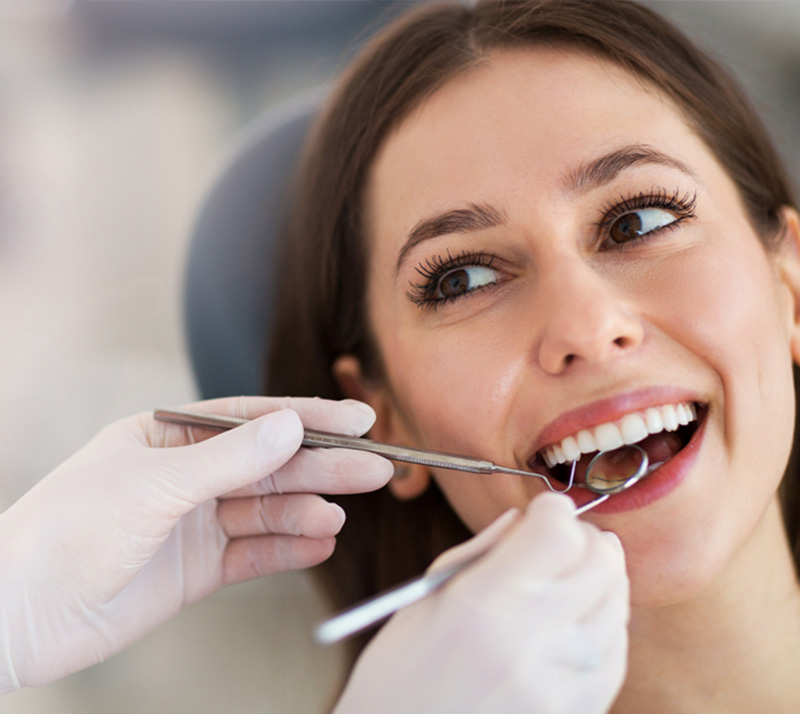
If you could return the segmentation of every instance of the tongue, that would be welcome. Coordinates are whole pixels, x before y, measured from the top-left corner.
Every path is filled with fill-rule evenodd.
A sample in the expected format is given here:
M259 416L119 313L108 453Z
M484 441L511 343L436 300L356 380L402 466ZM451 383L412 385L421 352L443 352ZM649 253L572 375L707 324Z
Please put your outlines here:
M663 432L659 434L650 436L638 444L647 453L650 464L666 462L677 454L684 446L684 442L677 432Z
M665 462L677 454L684 446L683 442L676 432L663 432L650 436L636 444L646 452L650 464L661 463ZM575 478L575 483L585 483L585 473L590 462L597 452L583 455L577 464Z

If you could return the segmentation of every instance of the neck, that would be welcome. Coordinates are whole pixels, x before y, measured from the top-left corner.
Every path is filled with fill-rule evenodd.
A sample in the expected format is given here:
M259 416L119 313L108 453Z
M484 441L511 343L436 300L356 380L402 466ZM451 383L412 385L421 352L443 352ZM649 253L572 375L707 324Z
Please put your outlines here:
M699 711L731 714L758 711L781 712L800 712L800 683L796 675L800 657L800 591L784 531L777 499L773 499L753 535L715 583L689 601L662 608L634 608L631 616L628 676L612 712L618 714L646 711L651 714L680 714Z

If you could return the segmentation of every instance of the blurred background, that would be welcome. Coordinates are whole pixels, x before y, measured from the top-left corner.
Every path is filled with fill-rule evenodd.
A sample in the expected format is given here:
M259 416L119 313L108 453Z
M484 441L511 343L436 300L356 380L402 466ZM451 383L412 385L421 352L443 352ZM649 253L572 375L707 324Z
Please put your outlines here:
M336 75L369 32L413 3L366 0L78 0L58 2L0 0L0 510L4 509L109 421L159 405L177 405L197 398L182 325L181 291L188 237L199 205L242 133L267 110ZM307 573L293 573L230 588L193 607L127 651L102 664L54 684L9 695L0 701L0 711L11 713L244 712L309 713L323 712L343 673L340 651L318 649L310 642L310 625L327 612ZM732 68L752 94L798 182L800 171L800 2L685 1L651 3Z

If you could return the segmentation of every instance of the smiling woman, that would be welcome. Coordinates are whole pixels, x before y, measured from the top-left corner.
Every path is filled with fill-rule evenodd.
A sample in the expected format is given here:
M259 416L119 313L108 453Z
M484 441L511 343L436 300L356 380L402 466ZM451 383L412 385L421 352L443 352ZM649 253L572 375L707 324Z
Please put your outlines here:
M612 711L743 710L796 710L800 693L786 669L799 655L800 599L777 494L790 455L794 420L793 359L800 357L800 228L785 173L751 107L725 73L653 12L630 2L517 1L430 5L414 11L370 45L343 80L309 146L287 255L269 379L274 392L356 397L371 403L378 415L374 438L470 455L544 472L562 481L565 466L577 460L578 481L595 452L638 442L658 467L648 478L588 513L584 520L618 535L624 546L631 591L629 675ZM324 574L337 604L354 601L422 570L438 553L486 527L511 507L522 508L544 490L537 478L472 476L414 466L383 493L347 498L350 524ZM769 670L769 698L740 674ZM777 598L782 603L753 622L752 603ZM796 504L786 498L783 513L796 541ZM578 506L593 498L585 488L569 491Z

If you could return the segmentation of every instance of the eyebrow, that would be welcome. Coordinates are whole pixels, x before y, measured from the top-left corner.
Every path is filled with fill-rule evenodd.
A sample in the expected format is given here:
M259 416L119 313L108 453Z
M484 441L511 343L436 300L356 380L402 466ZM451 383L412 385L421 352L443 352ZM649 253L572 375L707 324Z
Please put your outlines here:
M695 179L695 173L684 163L646 144L633 144L612 151L596 159L582 164L567 174L564 180L564 187L568 193L584 193L610 182L623 171L636 166L654 164L676 169ZM398 273L410 250L422 242L451 233L469 233L505 224L508 219L502 212L486 204L471 204L466 208L450 210L422 220L413 227L399 253L396 269Z
M611 182L618 174L627 169L635 166L651 164L661 165L678 170L695 179L697 178L693 171L684 163L657 150L651 146L644 144L633 144L615 150L589 162L582 164L576 169L567 174L564 184L568 193L584 193Z
M427 240L444 235L455 233L465 233L474 232L506 223L507 219L503 213L489 205L483 204L470 204L468 207L446 211L428 218L424 219L415 225L401 249L397 261L398 272L407 255L416 245Z

